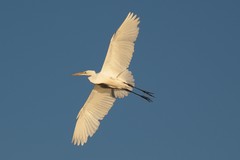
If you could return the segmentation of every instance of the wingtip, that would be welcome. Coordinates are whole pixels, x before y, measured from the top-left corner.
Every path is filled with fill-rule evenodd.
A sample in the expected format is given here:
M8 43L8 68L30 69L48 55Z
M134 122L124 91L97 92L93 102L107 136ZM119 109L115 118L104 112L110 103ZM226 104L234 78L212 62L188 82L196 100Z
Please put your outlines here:
M133 12L129 12L127 16L127 19L131 19L139 21L138 22L139 24L140 18L137 14L136 14Z
M129 12L127 17L132 17L137 15L133 12Z
M83 146L86 142L81 141L77 140L79 141L73 140L72 141L73 145L80 146L80 145Z

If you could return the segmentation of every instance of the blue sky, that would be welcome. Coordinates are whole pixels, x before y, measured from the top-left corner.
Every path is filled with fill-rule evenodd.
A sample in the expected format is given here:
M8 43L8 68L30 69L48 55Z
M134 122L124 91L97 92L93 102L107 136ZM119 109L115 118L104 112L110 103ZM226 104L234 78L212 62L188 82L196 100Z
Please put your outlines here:
M194 1L168 1L164 0L154 1L123 1L0 1L0 71L1 75L0 84L0 128L0 159L56 159L60 160L73 159L113 159L117 160L128 159L201 160L213 160L240 159L240 115L240 79L239 68L240 51L239 44L240 40L239 1L217 1L212 0ZM112 35L117 29L127 15L130 10L140 16L140 33L137 41L134 55L130 68L134 75L137 86L154 92L156 97L153 103L149 103L133 95L117 101L109 113L101 123L99 130L83 147L77 147L71 144L71 140L77 114L88 96L93 86L85 77L71 77L72 73L89 69L100 70Z

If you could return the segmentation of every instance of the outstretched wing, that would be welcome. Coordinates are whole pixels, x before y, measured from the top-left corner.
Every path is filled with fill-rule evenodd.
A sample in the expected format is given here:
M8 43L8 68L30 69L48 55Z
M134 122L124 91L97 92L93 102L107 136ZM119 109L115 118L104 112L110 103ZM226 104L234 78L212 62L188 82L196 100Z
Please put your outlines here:
M134 51L134 42L135 42L139 32L138 24L140 23L139 19L137 16L130 12L122 24L117 31L113 36L111 39L107 54L103 65L102 68L101 72L112 76L113 77L117 77L118 74L122 72L128 68Z
M78 145L82 145L87 142L88 137L94 136L93 135L99 127L100 123L99 121L103 119L105 115L107 115L108 112L112 106L115 100L115 99L112 95L112 90L109 88L103 88L99 85L95 85L94 88L88 98L84 105L81 109L77 117L77 120L72 140L73 143Z

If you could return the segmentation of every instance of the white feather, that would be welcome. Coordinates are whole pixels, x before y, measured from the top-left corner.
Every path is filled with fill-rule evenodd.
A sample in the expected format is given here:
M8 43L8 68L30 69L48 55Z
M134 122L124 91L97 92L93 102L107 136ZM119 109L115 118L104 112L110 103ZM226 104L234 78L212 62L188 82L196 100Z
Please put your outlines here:
M112 76L113 77L117 77L118 74L122 72L128 68L134 51L134 42L135 42L139 32L139 28L138 25L140 22L138 17L132 13L129 13L125 20L111 39L106 58L105 59L101 72Z
M124 83L125 82L129 84L134 86L134 80L132 75L128 68L133 55L134 49L134 43L138 35L139 31L138 25L140 22L138 17L132 13L129 13L125 20L114 35L112 36L108 50L101 72L97 74L95 71L90 70L73 74L75 76L80 76L82 75L89 76L89 81L96 85L95 86L84 105L81 109L77 117L77 120L72 140L73 144L82 145L87 142L89 136L93 136L100 124L100 120L102 120L107 114L115 101L115 98L122 98L128 95L128 92L124 90L124 87L131 90L132 88ZM114 89L101 87L101 84L106 84Z
M100 123L99 121L103 119L107 114L110 109L114 103L115 99L112 95L112 89L107 88L103 88L98 85L95 85L89 97L82 108L81 109L77 117L77 120L72 140L73 143L78 145L82 145L87 142L88 137L93 135L99 127Z

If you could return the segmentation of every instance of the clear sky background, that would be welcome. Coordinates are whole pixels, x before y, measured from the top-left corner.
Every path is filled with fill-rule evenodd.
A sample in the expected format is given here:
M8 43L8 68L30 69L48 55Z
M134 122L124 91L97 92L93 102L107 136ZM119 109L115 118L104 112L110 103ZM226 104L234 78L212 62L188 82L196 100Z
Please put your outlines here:
M2 1L0 3L0 150L0 159L5 160L25 159L40 160L45 159L64 160L68 159L111 160L135 159L142 160L150 159L155 160L224 160L228 159L235 160L240 159L240 70L240 1L203 0L199 1L186 0L132 1L56 1ZM130 69L134 74L137 86L154 92L156 97L153 103L149 103L133 95L118 100L102 122L98 131L82 148L70 144L78 112L87 98L93 86L85 77L71 77L72 73L89 69L100 70L105 57L109 42L111 37L126 17L130 10L140 16L140 31Z

